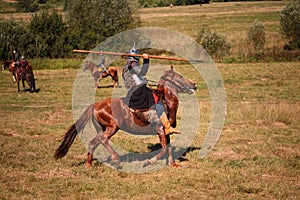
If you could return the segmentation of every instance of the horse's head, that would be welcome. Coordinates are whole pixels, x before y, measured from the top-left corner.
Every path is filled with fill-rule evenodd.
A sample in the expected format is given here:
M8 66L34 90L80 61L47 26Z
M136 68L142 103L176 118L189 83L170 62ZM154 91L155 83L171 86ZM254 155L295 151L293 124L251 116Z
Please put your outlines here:
M105 63L105 58L106 57L102 56L99 64L98 65L93 63L94 62L88 61L87 61L84 63L82 68L84 69L82 70L89 70L93 73L98 70L98 66L100 65L104 65Z
M85 61L82 67L83 70L88 70L88 69L92 70L93 66L93 65L94 64L89 61L86 62Z
M15 62L12 62L8 67L9 71L13 73L14 72L14 68Z
M89 70L90 70L92 74L95 74L98 70L98 66L92 62L90 61L86 61L86 63L85 61L82 67L82 68L84 71Z
M180 74L174 71L173 66L172 65L171 68L172 69L165 71L160 80L159 85L160 86L166 87L174 90L178 93L185 93L192 94L195 92L196 88L196 84L192 81L184 77Z

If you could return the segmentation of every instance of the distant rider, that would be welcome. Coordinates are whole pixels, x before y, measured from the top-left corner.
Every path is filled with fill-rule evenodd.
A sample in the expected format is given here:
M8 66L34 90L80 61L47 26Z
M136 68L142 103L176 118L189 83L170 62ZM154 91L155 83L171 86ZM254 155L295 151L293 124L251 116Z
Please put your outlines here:
M18 71L19 63L20 59L19 61L19 56L16 50L13 50L12 59L12 60L14 67L14 72L17 72ZM16 81L16 77L14 76L13 75L13 80Z
M18 68L20 60L18 53L17 54L16 50L13 50L13 58L12 58L14 63L14 67L17 68Z
M107 69L104 64L105 64L105 58L106 57L102 56L100 62L97 66L98 67L98 71L100 74L101 75L105 72L109 73L108 72Z

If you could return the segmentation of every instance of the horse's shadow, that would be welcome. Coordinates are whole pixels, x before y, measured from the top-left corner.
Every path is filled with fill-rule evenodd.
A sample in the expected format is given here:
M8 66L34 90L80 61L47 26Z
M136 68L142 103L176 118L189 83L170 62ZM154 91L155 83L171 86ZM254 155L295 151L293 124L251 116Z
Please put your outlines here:
M37 89L33 92L31 93L38 93L42 90L39 89ZM31 89L27 88L22 91L26 92L30 92L30 90Z
M138 161L141 162L153 157L158 153L156 152L161 150L161 145L162 144L159 143L155 144L149 144L147 148L152 152L145 153L133 152L120 156L120 162L134 162ZM194 151L202 149L199 147L195 147L191 146L193 147L183 148L179 148L181 149L176 148L176 155L181 155L176 159L180 162L189 161L186 157L187 154ZM111 158L112 157L108 157L106 160L100 161L96 158L93 158L94 165L95 167L99 166L103 166L101 165L106 162L112 164L114 163ZM165 160L167 166L168 162L168 154L164 154L160 160ZM83 161L78 163L71 165L76 167L84 165L87 162ZM174 149L172 149L172 152L174 152Z
M185 148L181 148L176 151L177 156L178 155L182 155L181 156L177 158L180 162L187 161L189 160L186 157L187 154L194 151L202 149L200 147L196 147L190 146L192 147ZM148 147L149 150L151 150L151 152L159 150L162 148L160 143L155 143L157 144L150 144ZM166 157L168 155L164 155L166 159Z
M98 89L105 88L114 88L114 85L98 86L100 85L97 86ZM121 86L116 86L116 88L121 88Z

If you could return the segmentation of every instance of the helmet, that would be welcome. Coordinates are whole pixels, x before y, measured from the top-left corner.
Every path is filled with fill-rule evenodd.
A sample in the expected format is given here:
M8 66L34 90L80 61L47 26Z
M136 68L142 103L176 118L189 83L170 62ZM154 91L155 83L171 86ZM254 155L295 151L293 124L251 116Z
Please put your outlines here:
M140 62L139 61L139 57L137 56L128 56L127 60L130 61ZM135 45L134 45L129 52L129 54L139 54L139 52L135 47Z
M16 50L13 50L14 55L16 52Z

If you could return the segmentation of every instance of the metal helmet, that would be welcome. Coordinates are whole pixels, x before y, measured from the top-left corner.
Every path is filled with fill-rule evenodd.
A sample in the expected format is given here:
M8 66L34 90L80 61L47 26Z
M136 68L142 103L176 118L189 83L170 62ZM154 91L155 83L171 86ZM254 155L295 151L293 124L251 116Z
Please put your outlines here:
M139 57L137 56L128 56L127 60L130 61L140 62L139 61ZM134 45L129 52L129 54L139 54L139 52L135 47L135 45Z

